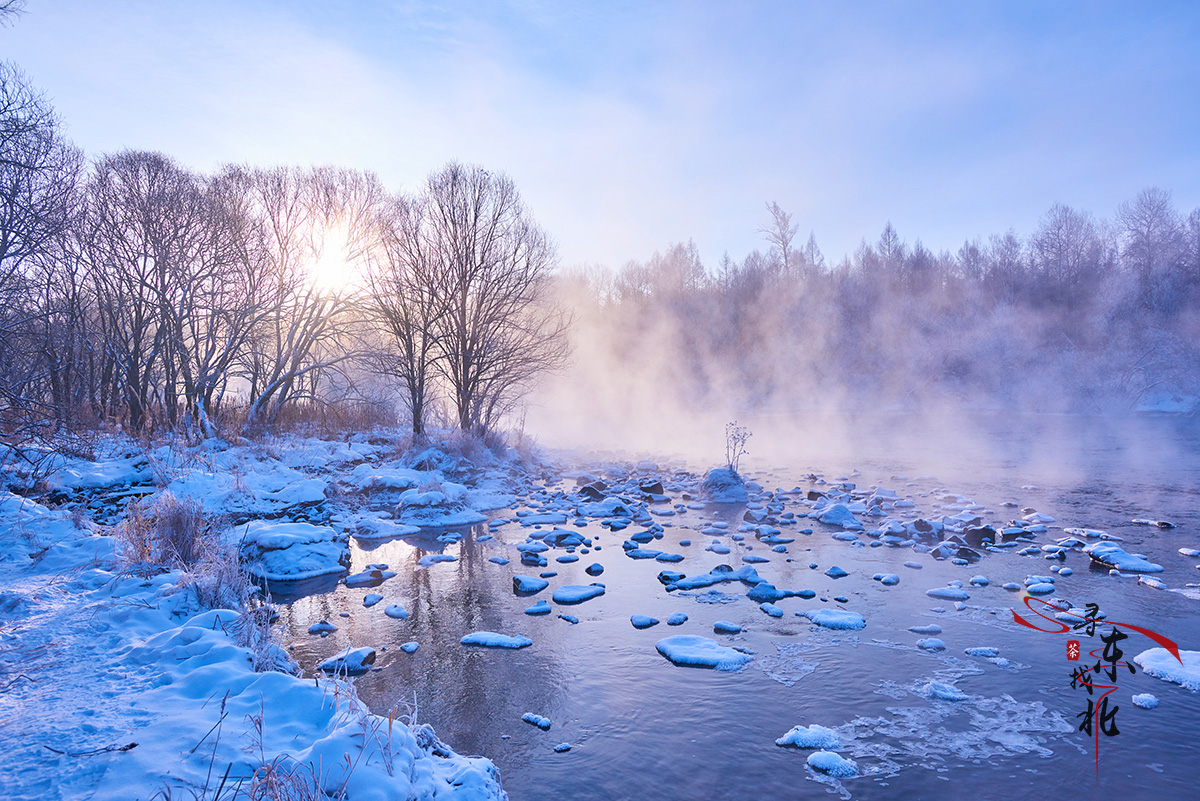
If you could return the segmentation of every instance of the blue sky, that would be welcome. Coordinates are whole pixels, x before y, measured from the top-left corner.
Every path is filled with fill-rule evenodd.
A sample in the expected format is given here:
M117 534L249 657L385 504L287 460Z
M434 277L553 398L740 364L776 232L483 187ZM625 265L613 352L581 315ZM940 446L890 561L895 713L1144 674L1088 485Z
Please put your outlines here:
M1027 235L1051 204L1061 201L1106 217L1145 186L1168 188L1185 214L1200 203L1200 3L1013 2L861 3L743 2L412 2L312 0L182 3L69 0L27 0L25 15L0 32L0 57L15 61L52 100L76 142L92 155L128 147L161 150L196 168L210 170L225 162L335 164L372 169L393 189L415 190L427 174L453 158L510 173L537 218L558 242L562 263L618 265L691 237L711 268L726 250L736 258L763 244L764 202L778 201L834 262L892 221L903 238L938 250L1012 227Z

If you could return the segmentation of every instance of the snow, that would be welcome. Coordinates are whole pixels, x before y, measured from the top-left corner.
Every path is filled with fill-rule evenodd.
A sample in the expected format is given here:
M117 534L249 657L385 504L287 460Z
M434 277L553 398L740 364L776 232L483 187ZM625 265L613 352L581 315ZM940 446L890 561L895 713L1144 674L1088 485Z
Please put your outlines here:
M555 589L552 596L555 603L565 605L578 604L604 594L606 588L598 583L588 585L564 585Z
M655 645L659 653L676 665L683 666L712 668L718 671L735 671L752 661L753 657L730 648L722 646L712 639L691 635L676 635L659 640Z
M831 751L821 750L810 754L807 760L807 764L814 769L835 778L848 778L858 775L858 766L854 761L846 759Z
M549 602L543 599L538 601L533 605L524 610L524 614L534 616L550 614L552 612L552 608L549 603Z
M841 747L841 740L836 731L819 725L815 724L807 727L798 725L794 727L781 737L775 740L776 745L783 746L791 746L802 749L835 749Z
M555 746L553 750L557 753L564 753L569 751L572 749L572 745L567 742L562 742Z
M866 622L862 615L846 610L824 608L813 610L796 612L797 616L807 617L811 622L822 627L837 630L860 630L865 627Z
M476 631L464 636L460 639L461 644L495 648L519 649L532 645L532 640L523 636L510 636L488 631Z
M940 639L931 637L919 640L916 644L917 648L928 651L937 652L946 650L946 644Z
M383 600L383 595L376 593L370 593L363 597L363 607L371 607Z
M842 578L850 574L847 571L836 565L834 565L825 571L825 575L834 579Z
M737 634L742 631L742 627L734 623L727 621L719 620L713 623L713 629L715 633L726 634Z
M678 612L670 615L666 621L668 626L679 626L688 621L688 615Z
M660 620L646 615L635 614L630 616L630 619L632 626L637 629L644 629L649 628L658 624Z
M405 652L411 654L416 652L419 647L419 643L415 641L409 641L399 646L400 649Z
M1134 661L1143 668L1148 675L1178 684L1185 688L1194 692L1200 692L1200 651L1179 650L1180 660L1176 660L1165 648L1152 648L1141 653L1134 657Z
M409 617L409 612L402 605L396 604L385 607L384 611L387 616L396 619L405 619Z
M1082 550L1088 554L1094 562L1125 572L1146 573L1157 573L1163 571L1163 567L1149 562L1142 557L1125 552L1123 548L1111 541L1101 541L1089 545Z
M771 617L781 618L784 614L782 609L774 604L768 602L760 603L759 609Z
M429 567L436 564L457 561L457 557L449 554L427 554L418 560L418 564L423 567Z

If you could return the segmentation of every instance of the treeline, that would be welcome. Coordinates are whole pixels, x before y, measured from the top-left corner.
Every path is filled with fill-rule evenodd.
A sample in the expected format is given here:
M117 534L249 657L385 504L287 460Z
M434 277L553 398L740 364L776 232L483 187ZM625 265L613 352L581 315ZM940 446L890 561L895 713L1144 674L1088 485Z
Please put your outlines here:
M0 61L0 433L9 444L44 440L77 427L117 423L133 433L166 428L205 438L223 427L268 426L290 405L352 398L394 400L420 436L434 407L464 430L483 435L513 406L538 372L562 362L567 319L545 297L556 250L527 212L510 178L476 167L451 164L432 174L420 192L389 193L370 172L333 168L228 166L210 175L189 170L159 152L126 151L89 160L66 140L53 110L15 66Z
M762 233L767 246L738 260L725 256L717 266L703 265L694 244L680 244L614 272L597 269L574 272L567 291L579 308L579 342L595 342L574 381L585 397L607 379L587 380L589 367L621 368L636 397L657 396L693 409L723 409L894 408L938 399L980 405L1082 411L1130 409L1160 393L1200 394L1200 209L1184 216L1166 191L1150 187L1119 207L1111 220L1062 205L1052 206L1028 238L1011 231L965 242L957 253L932 253L918 240L909 245L889 223L875 242L864 241L854 254L829 265L811 235L802 246L796 238L798 224L776 204L770 204Z

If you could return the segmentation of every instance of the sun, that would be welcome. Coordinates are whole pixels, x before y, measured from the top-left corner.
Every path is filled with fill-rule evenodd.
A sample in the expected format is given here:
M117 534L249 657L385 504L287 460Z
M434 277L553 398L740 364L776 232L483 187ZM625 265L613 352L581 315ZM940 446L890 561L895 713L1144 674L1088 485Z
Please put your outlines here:
M356 279L357 272L348 245L348 232L343 226L335 225L324 228L314 238L314 248L315 256L308 266L308 275L314 287L323 292L340 292L349 289Z

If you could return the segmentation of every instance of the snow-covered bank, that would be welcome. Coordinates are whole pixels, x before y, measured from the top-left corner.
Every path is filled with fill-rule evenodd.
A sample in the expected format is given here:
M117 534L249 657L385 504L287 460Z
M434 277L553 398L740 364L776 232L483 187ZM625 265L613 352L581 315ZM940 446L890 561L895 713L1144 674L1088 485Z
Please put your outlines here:
M196 576L183 571L126 570L118 559L118 539L83 516L5 492L0 497L0 709L6 754L0 762L0 783L5 799L215 797L218 785L262 790L270 784L314 787L332 797L355 799L430 798L505 799L498 772L488 759L460 756L401 708L389 716L374 715L357 699L352 683L336 678L303 679L270 667L295 668L282 649L260 639L248 614L226 609L200 609L195 590ZM279 489L312 489L312 478L273 459L262 461L264 470L243 473L242 509L279 509L267 496L290 497ZM212 454L214 463L181 470L164 483L217 509L229 499L219 462L229 459L251 461L241 447ZM57 492L70 493L85 487L116 487L142 478L134 458L119 462L75 463L62 472ZM276 555L297 544L270 526L304 526L295 542L332 544L331 538L308 536L322 528L302 522L267 524L250 525L253 543ZM310 491L296 497L310 508L322 502Z

